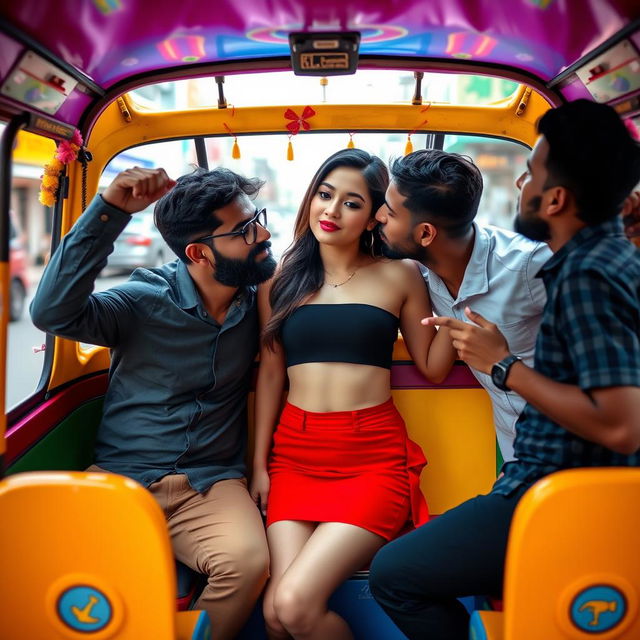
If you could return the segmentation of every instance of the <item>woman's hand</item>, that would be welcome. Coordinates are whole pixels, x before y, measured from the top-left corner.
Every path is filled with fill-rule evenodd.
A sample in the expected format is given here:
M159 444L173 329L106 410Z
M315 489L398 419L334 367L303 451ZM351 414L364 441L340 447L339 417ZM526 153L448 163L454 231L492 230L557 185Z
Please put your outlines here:
M270 479L266 468L261 468L263 469L254 470L250 487L250 494L252 498L257 504L263 515L266 515L267 503L270 487Z

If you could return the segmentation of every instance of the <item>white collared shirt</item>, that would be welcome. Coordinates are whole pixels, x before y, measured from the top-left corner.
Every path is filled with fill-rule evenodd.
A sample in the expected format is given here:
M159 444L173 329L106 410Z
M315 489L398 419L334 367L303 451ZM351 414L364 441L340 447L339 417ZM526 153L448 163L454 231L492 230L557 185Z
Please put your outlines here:
M533 366L534 347L546 299L546 293L542 279L535 277L544 263L551 258L552 252L546 244L532 241L514 232L491 226L474 224L475 234L474 245L457 298L453 299L441 278L423 266L422 270L429 289L434 315L452 317L469 322L464 312L466 306L496 324L507 340L511 352L521 357L528 366ZM489 394L492 400L494 419L499 447L505 461L514 460L513 443L515 436L515 424L526 403L522 397L513 392L504 392L493 385L490 376L471 368L472 373Z

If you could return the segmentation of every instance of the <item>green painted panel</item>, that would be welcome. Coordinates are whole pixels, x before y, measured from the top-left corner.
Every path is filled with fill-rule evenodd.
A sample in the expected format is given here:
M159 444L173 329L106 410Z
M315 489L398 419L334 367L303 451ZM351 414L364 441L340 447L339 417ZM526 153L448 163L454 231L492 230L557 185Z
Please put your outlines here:
M92 464L95 436L102 415L103 397L90 401L76 409L68 416L52 431L44 437L8 468L7 474L38 470L83 470Z

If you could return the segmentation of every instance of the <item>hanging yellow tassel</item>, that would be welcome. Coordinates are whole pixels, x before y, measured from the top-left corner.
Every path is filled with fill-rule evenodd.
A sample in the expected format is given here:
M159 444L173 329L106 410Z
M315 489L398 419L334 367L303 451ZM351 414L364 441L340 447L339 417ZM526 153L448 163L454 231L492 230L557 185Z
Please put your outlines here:
M294 154L291 139L289 139L287 151L287 160L289 161L293 161L294 159Z
M407 142L405 146L404 155L407 155L413 152L413 146L411 140L411 136L409 133L407 140Z
M353 141L353 134L349 134L350 138L348 143L347 146L348 149L352 149L355 148L355 145Z
M241 157L240 149L237 140L237 136L234 140L234 143L232 149L232 158L235 159L240 159Z

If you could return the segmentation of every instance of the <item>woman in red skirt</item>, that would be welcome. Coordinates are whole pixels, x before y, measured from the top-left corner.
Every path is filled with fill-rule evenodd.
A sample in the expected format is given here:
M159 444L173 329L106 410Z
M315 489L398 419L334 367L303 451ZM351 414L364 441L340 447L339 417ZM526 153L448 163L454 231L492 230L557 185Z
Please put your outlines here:
M415 364L430 380L441 381L456 357L447 334L422 325L419 320L432 314L427 290L416 264L411 261L381 259L374 215L383 204L389 176L382 160L363 151L346 149L325 160L310 184L297 216L293 245L287 250L275 278L259 290L259 308L264 331L256 399L256 439L251 493L267 515L267 533L271 556L271 577L264 599L264 613L270 639L290 638L345 640L353 638L347 623L326 605L336 587L371 560L377 550L400 532L407 523L422 524L428 519L427 505L419 489L419 478L426 461L420 448L408 438L404 422L391 400L390 374L393 346L400 328ZM287 375L289 382L288 401L282 410L281 401Z

